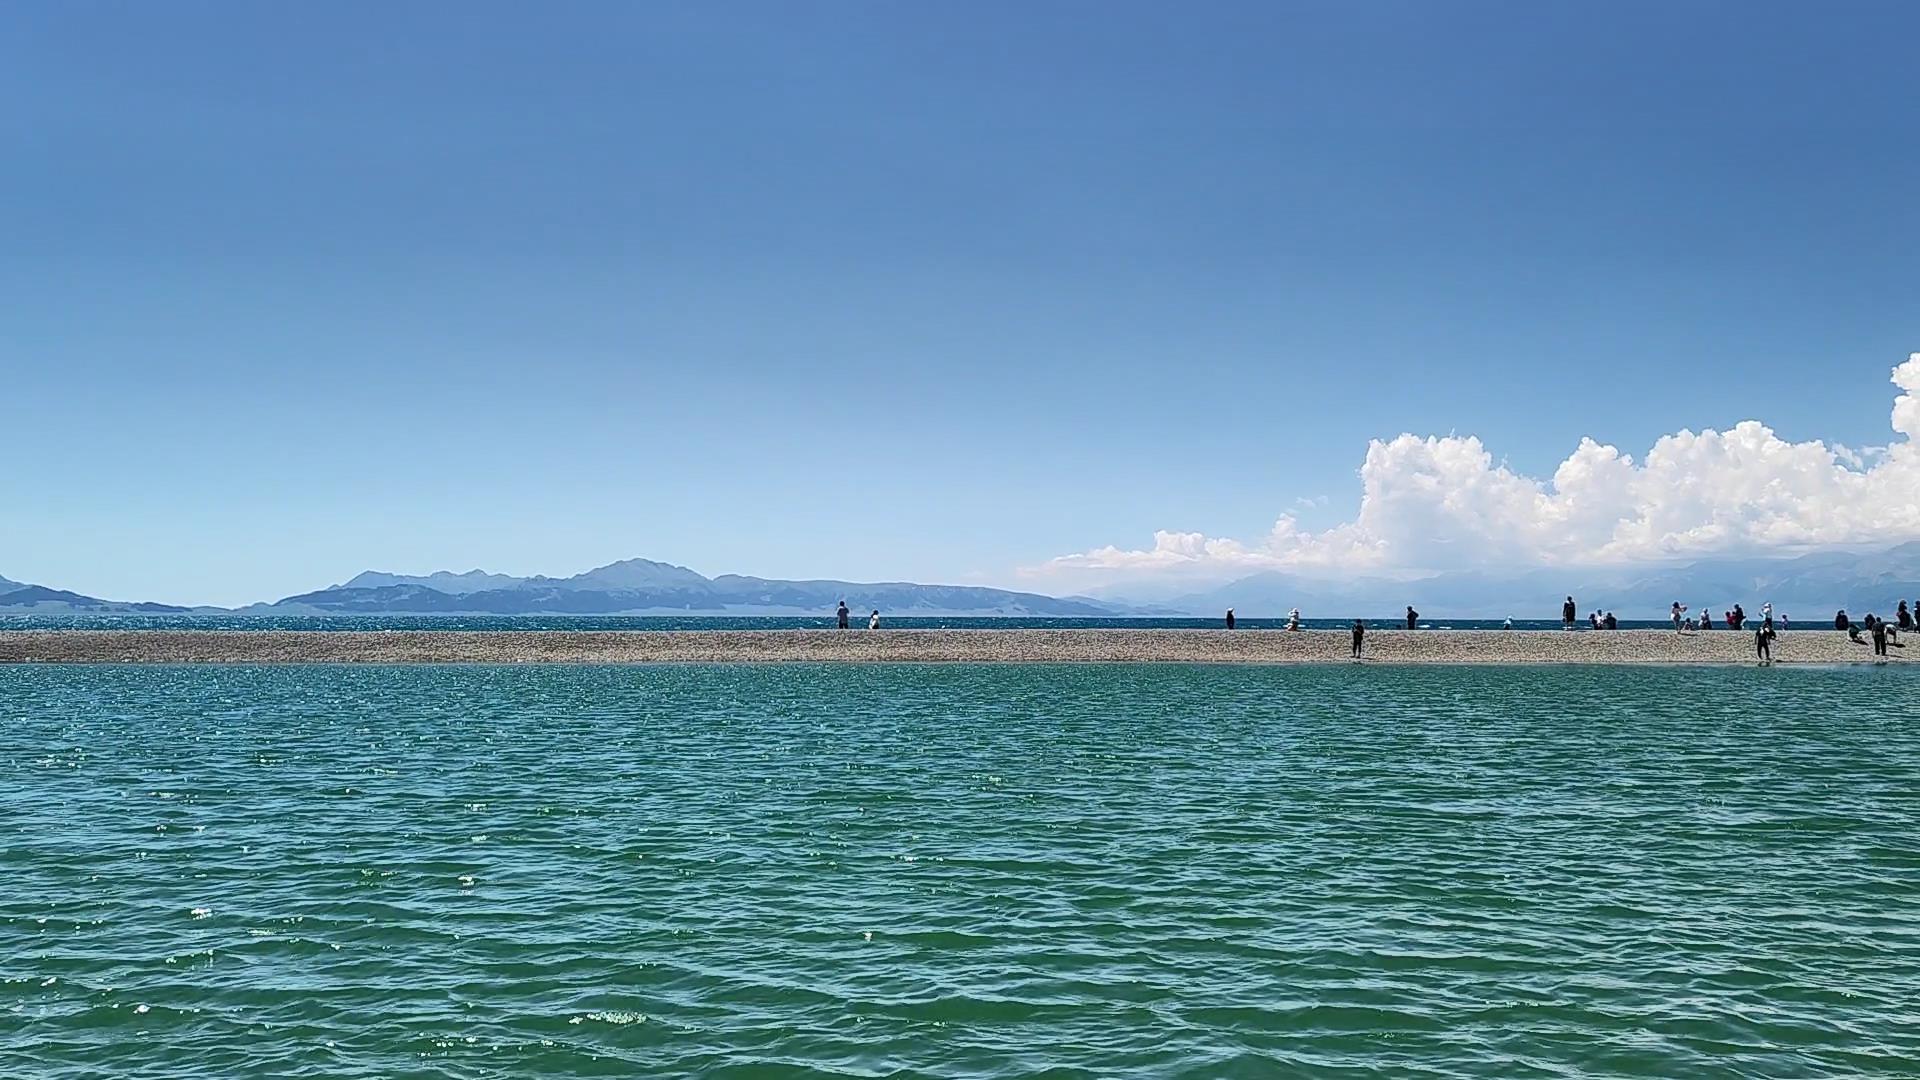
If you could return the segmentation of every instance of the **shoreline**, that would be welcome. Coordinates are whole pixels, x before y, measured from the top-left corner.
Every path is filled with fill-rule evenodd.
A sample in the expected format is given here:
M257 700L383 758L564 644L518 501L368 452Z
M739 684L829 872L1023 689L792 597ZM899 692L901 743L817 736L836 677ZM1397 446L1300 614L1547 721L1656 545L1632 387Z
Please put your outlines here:
M1315 664L1351 662L1349 634L1343 630L1247 630L1071 629L956 630L424 631L62 630L0 631L0 663L140 664L729 663L1150 663ZM1756 665L1752 633L1737 631L1618 630L1613 631L1378 629L1367 632L1364 661L1385 664L1563 664ZM1830 630L1788 630L1773 643L1774 659L1781 665L1874 664L1871 646ZM1885 662L1903 663L1907 649L1895 646ZM1920 661L1920 635L1914 636L1913 660Z

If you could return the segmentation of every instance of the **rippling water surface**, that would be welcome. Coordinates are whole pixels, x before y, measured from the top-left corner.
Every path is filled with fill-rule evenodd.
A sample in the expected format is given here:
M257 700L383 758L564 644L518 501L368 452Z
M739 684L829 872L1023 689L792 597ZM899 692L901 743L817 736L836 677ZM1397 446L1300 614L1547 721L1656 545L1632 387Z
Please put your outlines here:
M635 1077L1920 1076L1920 680L1902 670L1104 667L76 668L0 669L0 1077Z

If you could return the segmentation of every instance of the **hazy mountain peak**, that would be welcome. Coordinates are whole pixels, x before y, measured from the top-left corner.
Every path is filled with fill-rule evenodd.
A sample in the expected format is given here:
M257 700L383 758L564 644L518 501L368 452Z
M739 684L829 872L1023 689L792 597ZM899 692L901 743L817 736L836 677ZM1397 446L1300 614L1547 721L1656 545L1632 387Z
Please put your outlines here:
M402 575L376 571L364 571L345 583L341 588L377 588L400 585L420 586L451 595L465 595L490 589L509 588L522 583L527 579L475 569L462 573L439 571L424 576Z
M553 583L560 587L572 589L642 589L707 585L708 579L696 572L682 566L638 558L614 562Z

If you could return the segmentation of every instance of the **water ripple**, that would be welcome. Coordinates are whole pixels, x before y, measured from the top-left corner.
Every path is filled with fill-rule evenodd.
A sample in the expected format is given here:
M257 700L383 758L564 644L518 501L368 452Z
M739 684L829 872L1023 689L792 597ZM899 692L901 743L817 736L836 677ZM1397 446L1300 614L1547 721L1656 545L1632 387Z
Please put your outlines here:
M34 668L0 669L0 1075L71 1080L99 1075L384 1077L663 1076L743 1077L1920 1076L1920 728L1920 679L1900 670L1097 667Z

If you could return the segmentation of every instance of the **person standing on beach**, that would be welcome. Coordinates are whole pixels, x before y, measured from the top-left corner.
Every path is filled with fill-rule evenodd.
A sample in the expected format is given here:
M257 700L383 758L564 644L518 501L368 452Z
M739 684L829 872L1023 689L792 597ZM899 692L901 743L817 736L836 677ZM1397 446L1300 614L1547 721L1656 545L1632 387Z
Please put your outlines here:
M1770 647L1775 634L1770 627L1763 625L1755 629L1755 644L1757 657L1761 663L1770 665L1772 661Z
M1235 629L1236 623L1235 615L1232 608L1227 608L1225 615L1225 623L1226 629L1230 631Z
M1672 604L1671 613L1671 619L1673 627L1676 632L1681 632L1683 625L1683 614L1686 608L1676 601Z
M1876 656L1887 656L1888 640L1888 624L1883 620L1879 620L1869 616L1872 622L1871 631L1872 635L1873 651Z
M1732 629L1739 630L1744 628L1746 616L1742 605L1736 603L1728 614L1728 622Z
M1612 612L1608 612L1603 621L1604 629L1609 630L1618 630L1618 620Z
M868 625L868 630L877 630L880 625L880 612L876 609L871 613Z
M1366 626L1364 620L1355 619L1351 631L1351 642L1352 658L1357 660L1361 658Z
M1708 631L1713 629L1710 614L1710 609L1704 604L1700 618L1700 629Z
M849 628L849 623L850 611L845 600L843 599L839 601L837 612L837 620L838 628L844 630Z
M1774 619L1774 615L1773 606L1770 601L1763 603L1762 611L1762 620L1763 626L1769 629L1773 629Z
M1417 628L1418 613L1410 604L1406 609L1406 629L1413 630Z
M1899 629L1904 630L1914 630L1914 619L1905 600L1900 600L1898 604L1896 614L1896 622Z
M1577 613L1577 607L1572 597L1568 596L1562 606L1562 622L1564 631L1574 629Z
M1836 614L1834 621L1834 629L1844 631L1850 631L1851 627L1851 622L1844 609L1840 609Z

